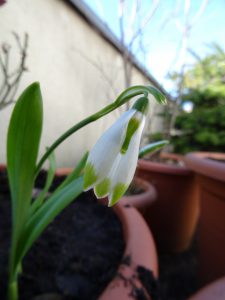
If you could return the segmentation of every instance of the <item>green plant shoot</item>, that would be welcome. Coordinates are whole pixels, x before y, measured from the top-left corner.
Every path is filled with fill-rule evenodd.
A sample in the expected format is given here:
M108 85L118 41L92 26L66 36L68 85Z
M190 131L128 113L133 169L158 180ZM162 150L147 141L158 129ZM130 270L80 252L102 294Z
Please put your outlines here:
M147 95L152 94L160 104L166 104L166 99L158 90L153 87L138 86L130 87L120 94L116 100L98 112L90 116L78 123L68 130L53 143L42 157L38 163L37 160L41 137L43 121L43 105L39 83L32 83L21 95L15 105L10 121L7 139L7 163L8 173L12 203L12 238L10 256L9 274L8 295L8 300L18 300L19 296L18 285L18 276L22 269L22 260L33 244L53 219L80 194L81 194L84 188L84 181L89 182L92 180L91 173L83 172L84 168L87 170L88 162L91 156L86 153L82 158L73 171L56 190L47 197L48 192L54 177L56 165L53 151L66 139L78 130L90 123L106 115L136 96L140 95L146 100L141 100L138 105L134 106L132 112L127 112L126 116L130 115L126 120L122 129L126 129L125 140L121 139L116 147L119 151L117 155L132 156L133 148L138 158L139 144L148 102ZM35 179L39 172L43 164L49 158L49 169L45 187L39 196L33 202L32 195ZM117 185L112 196L112 204L118 200L125 191L123 185ZM154 149L156 149L156 145L141 151L141 155ZM106 187L101 184L97 191L101 194ZM118 137L123 137L120 132L118 132ZM157 148L166 144L162 142Z

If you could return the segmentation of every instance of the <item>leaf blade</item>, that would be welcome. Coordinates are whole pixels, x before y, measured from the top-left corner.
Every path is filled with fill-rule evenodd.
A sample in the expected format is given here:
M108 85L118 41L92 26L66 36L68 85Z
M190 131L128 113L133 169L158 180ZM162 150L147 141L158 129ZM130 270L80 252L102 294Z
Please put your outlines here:
M23 235L20 241L18 249L17 263L20 261L30 248L35 241L54 218L67 206L83 191L83 176L77 178L68 185L63 188L52 195L40 208L30 219L27 224Z
M161 141L160 141L153 143L147 145L141 149L140 148L139 154L139 158L141 158L147 154L156 151L169 144L169 141L165 140Z
M24 91L19 98L14 108L11 118L8 131L7 140L7 163L13 210L13 225L15 230L19 231L23 225L28 214L29 207L34 179L34 173L38 152L42 129L43 113L42 98L39 83L33 83L26 89Z

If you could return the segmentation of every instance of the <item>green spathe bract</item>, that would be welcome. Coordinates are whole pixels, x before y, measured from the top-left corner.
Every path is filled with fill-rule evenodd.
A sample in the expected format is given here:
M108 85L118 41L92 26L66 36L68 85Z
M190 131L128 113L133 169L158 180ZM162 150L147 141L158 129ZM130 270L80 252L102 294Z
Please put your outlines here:
M42 129L43 115L42 98L39 83L33 83L26 89L19 98L14 108L10 121L7 139L7 164L12 203L12 241L10 255L8 294L9 300L18 300L18 275L22 270L22 260L33 244L53 219L82 192L84 187L97 182L97 178L95 167L87 164L85 176L81 176L88 158L88 152L84 155L74 170L52 194L46 198L50 186L54 177L56 165L53 152L64 140L77 131L88 124L95 121L116 109L137 95L144 95L144 98L142 107L148 106L146 95L152 94L160 104L165 104L165 98L158 90L153 87L135 86L127 89L117 97L115 101L99 111L76 124L59 137L47 150L38 163L37 160ZM46 182L43 190L39 196L34 202L32 199L32 191L35 179L39 172L43 164L49 158L50 165ZM121 182L117 182L113 189L113 193L110 205L113 205L123 194L128 186ZM110 178L105 178L104 180L96 185L96 193L102 196L109 191L111 184ZM138 122L132 122L128 128L127 136L129 137L124 144L124 150L128 148L132 137L137 131L139 126Z

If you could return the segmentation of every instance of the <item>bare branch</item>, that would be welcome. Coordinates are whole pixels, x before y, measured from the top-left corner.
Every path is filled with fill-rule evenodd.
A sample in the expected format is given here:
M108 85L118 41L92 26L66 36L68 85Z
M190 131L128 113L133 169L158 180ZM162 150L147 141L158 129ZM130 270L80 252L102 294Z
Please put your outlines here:
M27 69L25 65L27 56L28 40L28 35L26 32L24 38L24 42L22 43L20 38L17 33L13 32L13 35L20 53L21 58L16 68L10 72L9 68L10 52L10 46L6 44L2 44L2 57L0 52L0 67L2 71L3 75L3 81L0 88L0 110L15 102L14 99L16 93L19 85L19 83L23 74Z
M154 0L154 1L151 8L149 12L144 18L137 30L133 35L131 40L130 41L128 45L128 49L132 49L131 48L137 38L138 37L142 34L143 34L143 32L146 27L154 15L159 5L160 0Z
M200 7L198 11L191 21L190 24L192 28L196 23L197 23L204 12L208 4L208 0L203 0Z

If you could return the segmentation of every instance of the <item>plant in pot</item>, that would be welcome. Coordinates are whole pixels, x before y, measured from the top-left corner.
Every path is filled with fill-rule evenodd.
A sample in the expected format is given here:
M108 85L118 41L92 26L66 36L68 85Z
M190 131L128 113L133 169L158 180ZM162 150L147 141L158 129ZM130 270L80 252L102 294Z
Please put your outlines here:
M196 173L200 192L200 202L201 212L199 226L199 238L198 242L199 248L198 250L199 260L200 281L204 284L217 279L225 275L225 259L224 255L225 251L225 153L201 152L194 152L186 155L185 157L185 161L188 167Z
M27 88L20 97L16 104L12 114L8 131L7 146L7 167L12 203L12 237L9 263L8 300L15 300L19 298L18 280L23 272L23 262L35 242L55 217L85 190L93 188L98 198L109 196L109 206L113 206L121 197L126 190L134 174L138 156L140 140L145 120L145 113L148 106L148 93L153 94L159 103L165 103L165 98L153 87L136 86L127 89L112 103L95 114L88 117L75 125L56 140L46 151L37 164L37 159L42 128L42 99L39 84L35 83ZM84 126L111 112L137 95L144 95L136 101L132 109L124 113L121 117L98 141L89 155L85 154L76 167L54 191L48 192L55 174L55 161L53 151L69 136ZM36 199L32 199L34 182L47 158L50 164L44 187ZM106 148L108 156L103 155ZM63 261L64 257L57 257ZM70 238L72 243L72 232ZM151 239L149 245L153 243ZM154 251L153 256L157 256ZM54 263L58 265L58 260ZM155 276L157 271L155 266Z
M149 207L145 215L145 218L151 229L159 249L163 251L178 252L186 250L191 243L196 227L199 215L198 191L195 177L193 172L184 165L182 156L168 153L161 153L160 156L159 161L151 161L151 159L139 159L136 174L136 176L140 177L150 182L155 187L158 196L156 201Z

